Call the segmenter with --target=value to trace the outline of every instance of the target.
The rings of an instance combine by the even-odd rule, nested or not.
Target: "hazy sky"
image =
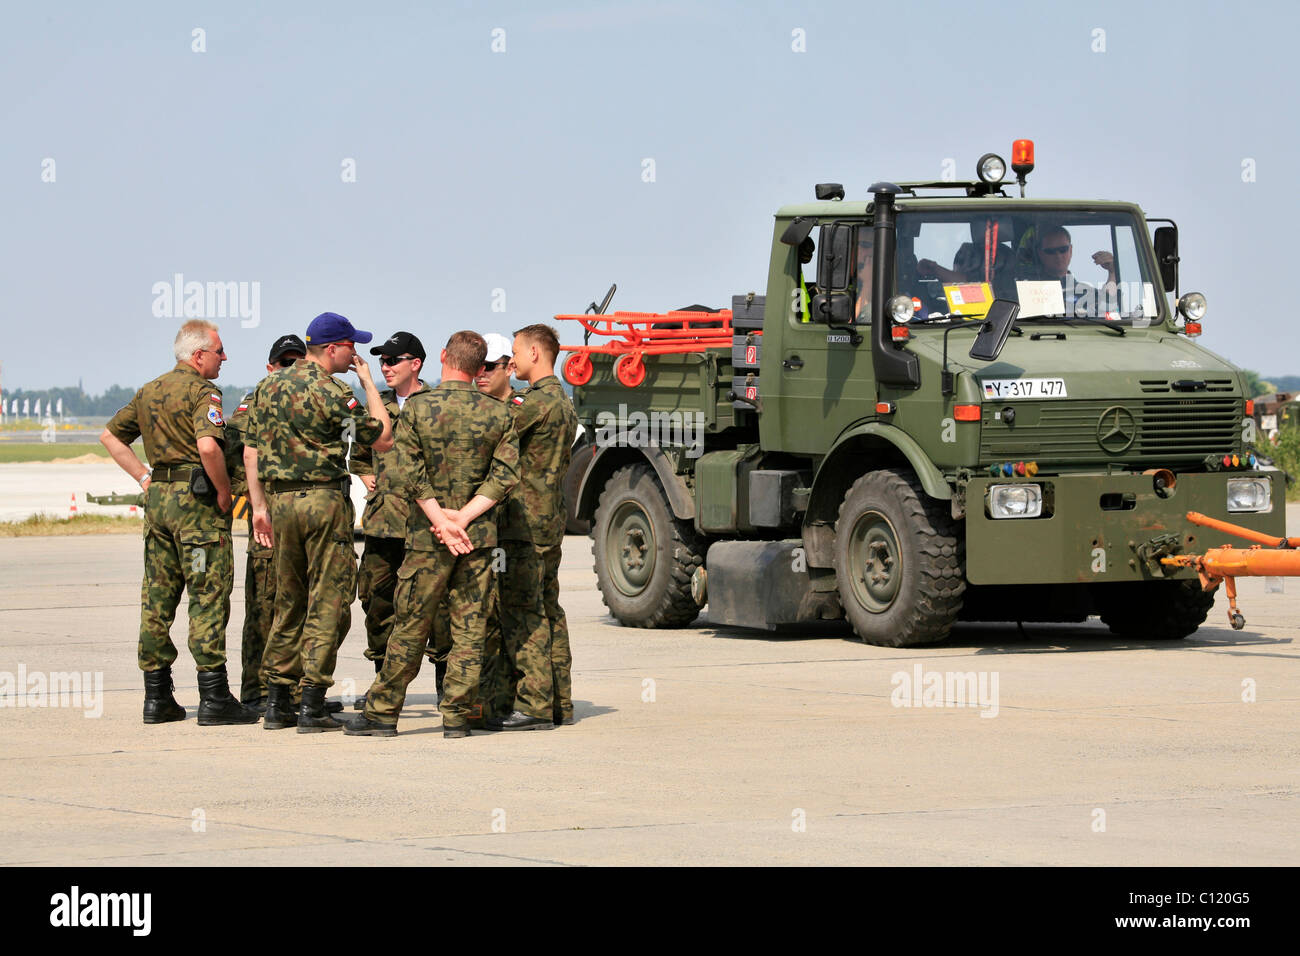
[[[1126,199],[1181,226],[1183,290],[1202,290],[1210,300],[1202,344],[1268,376],[1300,373],[1295,292],[1299,253],[1290,246],[1300,139],[1294,113],[1300,70],[1292,61],[1300,15],[1293,4],[1003,3],[318,3],[7,4],[0,29],[0,290],[3,387],[139,385],[172,366],[170,345],[184,306],[158,302],[156,282],[242,283],[259,294],[257,326],[244,328],[236,308],[219,321],[230,358],[220,382],[245,385],[260,377],[271,340],[329,309],[380,335],[409,328],[433,351],[457,328],[506,331],[584,306],[617,280],[616,308],[657,311],[697,302],[725,307],[732,293],[764,289],[774,210],[811,197],[815,181],[842,181],[856,198],[876,179],[938,178],[948,158],[967,179],[979,155],[1028,136],[1038,145],[1030,196]]]

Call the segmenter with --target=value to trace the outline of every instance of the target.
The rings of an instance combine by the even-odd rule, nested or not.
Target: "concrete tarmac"
[[[17,706],[11,691],[0,711],[0,863],[11,865],[585,865],[596,864],[1279,865],[1300,863],[1300,653],[1296,639],[1300,579],[1275,594],[1261,578],[1239,581],[1246,630],[1229,630],[1222,596],[1202,630],[1180,642],[1122,642],[1100,625],[961,625],[947,644],[925,649],[877,649],[833,633],[784,637],[699,623],[677,631],[623,629],[604,612],[586,538],[567,538],[560,580],[573,642],[578,723],[551,731],[442,739],[430,666],[415,681],[395,739],[373,739],[246,727],[200,728],[183,605],[178,624],[177,697],[190,713],[184,722],[148,727],[141,723],[142,683],[135,661],[142,548],[132,535],[0,540],[0,682],[73,672],[101,675],[103,696],[65,694],[50,707]],[[336,691],[364,692],[371,676],[359,603],[338,661]],[[956,685],[928,697],[921,692],[932,674],[971,673],[984,689],[981,706],[956,707]],[[245,546],[240,538],[229,637],[232,683],[237,684]],[[898,706],[918,667],[921,684],[910,707]]]

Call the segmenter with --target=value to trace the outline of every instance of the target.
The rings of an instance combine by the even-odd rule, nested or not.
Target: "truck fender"
[[[936,499],[951,500],[952,489],[918,443],[901,429],[881,422],[863,422],[848,428],[839,437],[817,470],[804,522],[804,539],[810,565],[824,568],[832,566],[835,523],[841,502],[851,485],[864,474],[875,469],[906,465],[916,474],[926,494]]]
[[[580,483],[577,500],[576,517],[587,520],[593,520],[600,493],[610,476],[621,467],[640,461],[648,461],[654,469],[667,495],[674,516],[679,519],[693,522],[695,518],[695,506],[693,494],[683,477],[675,473],[671,458],[660,449],[652,447],[644,448],[616,445],[599,446],[593,454]]]

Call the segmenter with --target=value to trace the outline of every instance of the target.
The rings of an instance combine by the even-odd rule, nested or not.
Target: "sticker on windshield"
[[[985,399],[996,400],[1066,398],[1067,394],[1065,382],[1062,378],[1035,378],[1031,379],[991,380],[981,381]]]
[[[943,288],[950,312],[972,318],[983,318],[991,306],[994,296],[989,283],[963,283],[961,284],[944,284]]]
[[[1056,280],[1039,281],[1035,280],[1017,280],[1016,285],[1021,317],[1056,316],[1065,314],[1064,296],[1061,284]]]

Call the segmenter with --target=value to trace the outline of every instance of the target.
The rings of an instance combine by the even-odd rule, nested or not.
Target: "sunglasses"
[[[1043,255],[1060,255],[1066,253],[1072,247],[1068,244],[1051,247],[1044,247],[1040,250]]]
[[[510,360],[508,359],[502,359],[495,362],[489,363],[485,363],[483,367],[485,372],[489,372],[508,367]]]
[[[195,351],[204,352],[208,352],[213,354],[222,355],[226,354],[224,347],[215,350],[209,349],[198,349]]]
[[[382,355],[379,360],[381,365],[388,366],[394,366],[402,362],[411,360],[415,357],[408,355],[396,356],[392,356]]]

